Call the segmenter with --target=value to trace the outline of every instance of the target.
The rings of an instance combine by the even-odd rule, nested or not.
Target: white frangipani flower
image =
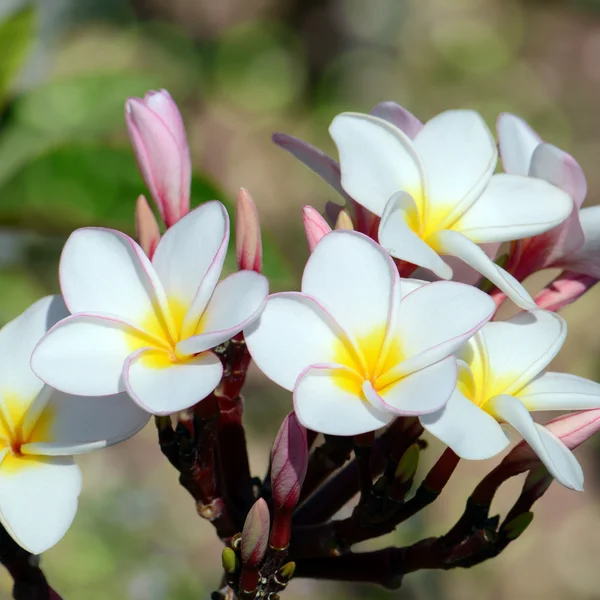
[[[265,277],[253,271],[238,271],[218,283],[226,253],[229,236],[229,221],[225,207],[217,201],[206,203],[189,213],[168,230],[159,242],[151,263],[135,241],[118,231],[89,228],[74,232],[65,245],[60,264],[60,279],[63,296],[72,315],[54,326],[35,349],[32,359],[32,367],[39,377],[57,389],[81,395],[106,395],[126,391],[143,409],[155,414],[169,414],[191,406],[208,396],[219,383],[222,375],[221,361],[209,350],[233,337],[259,315],[268,294],[268,283]]]
[[[38,554],[53,546],[64,536],[75,516],[81,485],[81,473],[71,456],[114,444],[133,436],[147,423],[149,416],[125,394],[96,398],[70,396],[46,386],[30,369],[31,351],[49,328],[68,313],[61,298],[55,296],[41,299],[0,330],[0,522],[16,542],[31,553]]]
[[[385,425],[398,415],[418,415],[439,410],[451,395],[456,383],[456,360],[452,353],[490,319],[496,306],[487,295],[470,286],[452,282],[425,283],[401,279],[390,256],[375,242],[362,234],[345,230],[337,230],[324,236],[315,247],[304,270],[301,293],[290,292],[271,295],[261,318],[243,331],[249,350],[258,367],[271,379],[283,387],[294,392],[294,409],[299,420],[307,428],[328,434],[354,435],[371,431]]]
[[[577,376],[562,373],[542,372],[561,348],[566,335],[566,324],[561,317],[553,313],[540,310],[522,313],[507,321],[487,323],[459,352],[459,371],[457,388],[444,408],[421,418],[424,427],[448,445],[460,456],[467,459],[486,459],[502,451],[510,442],[500,423],[509,423],[521,434],[555,478],[570,489],[582,490],[584,473],[569,449],[553,434],[532,419],[530,412],[542,410],[574,410],[600,408],[600,384]]]
[[[469,109],[444,112],[425,124],[412,140],[394,124],[372,115],[347,113],[336,116],[330,128],[330,133],[339,150],[342,187],[354,199],[380,217],[379,242],[394,256],[430,270],[441,278],[450,279],[453,271],[440,255],[458,257],[493,282],[523,308],[536,308],[530,296],[514,278],[494,263],[477,244],[508,241],[536,235],[554,227],[566,219],[572,208],[572,201],[566,192],[544,180],[521,175],[493,174],[497,161],[496,143],[481,116]]]

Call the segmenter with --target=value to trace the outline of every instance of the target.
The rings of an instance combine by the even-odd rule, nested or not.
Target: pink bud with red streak
[[[160,239],[160,232],[157,220],[144,195],[140,195],[136,203],[135,216],[135,225],[138,242],[148,257],[152,259],[155,250]]]
[[[310,252],[312,252],[317,244],[323,236],[332,231],[330,226],[317,210],[310,206],[305,206],[303,209],[303,221],[308,244]]]
[[[268,544],[270,528],[270,515],[268,507],[264,499],[260,498],[254,504],[248,513],[243,527],[241,543],[241,555],[243,564],[252,567],[258,566],[262,561],[266,552]]]
[[[128,98],[125,113],[127,126],[140,171],[163,220],[168,228],[189,212],[190,204],[191,164],[189,150],[182,118],[176,104],[166,90],[148,92],[143,98]]]
[[[274,443],[271,455],[271,485],[274,502],[279,507],[291,510],[297,505],[307,469],[308,460],[307,430],[299,423],[294,412],[291,412],[284,420]]]
[[[237,195],[235,232],[236,256],[237,264],[240,270],[252,270],[260,273],[262,265],[262,251],[261,232],[258,211],[250,193],[242,187]]]
[[[568,271],[564,271],[535,297],[535,301],[538,306],[543,309],[555,312],[570,304],[579,298],[598,282],[598,278],[589,275]]]

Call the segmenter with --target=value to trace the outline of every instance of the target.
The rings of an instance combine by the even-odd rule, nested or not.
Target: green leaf
[[[98,226],[113,227],[134,236],[134,211],[137,197],[146,191],[137,169],[132,150],[92,144],[81,144],[57,147],[29,162],[0,189],[0,226],[14,226],[44,234],[52,234],[66,237],[73,229],[84,226]],[[273,242],[266,234],[263,238],[264,272],[270,278],[273,287],[278,288],[289,286],[293,280],[290,268]],[[222,200],[232,217],[232,206],[223,193],[206,177],[195,175],[192,181],[192,207],[212,199]],[[236,269],[232,242],[226,265],[229,270]]]
[[[0,104],[4,104],[14,78],[22,67],[31,49],[34,36],[35,16],[34,6],[28,6],[15,12],[0,24]]]

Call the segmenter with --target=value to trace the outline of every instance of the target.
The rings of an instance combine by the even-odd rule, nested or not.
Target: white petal
[[[475,201],[489,181],[497,163],[497,151],[495,142],[483,119],[477,112],[470,110],[451,110],[440,114],[427,122],[415,138],[414,145],[422,161],[428,188],[427,209],[427,218],[432,219],[442,227],[450,223],[459,216]]]
[[[380,244],[391,254],[395,257],[430,270],[441,278],[448,279],[452,278],[452,270],[428,244],[410,227],[409,223],[419,218],[413,198],[403,191],[393,195],[387,203],[380,222],[378,236]]]
[[[515,175],[498,174],[493,176],[488,186],[474,204],[452,225],[452,229],[460,232],[476,243],[513,241],[540,234],[553,228],[566,220],[573,208],[573,202],[567,193],[559,188],[543,180]]]
[[[40,554],[56,544],[64,535],[70,526],[76,514],[78,497],[81,489],[81,474],[71,457],[35,457],[31,456],[16,458],[8,455],[0,466],[0,520],[7,531],[18,544],[33,554]]]
[[[315,248],[306,265],[302,280],[302,293],[307,294],[317,299],[343,328],[354,336],[368,335],[378,328],[386,328],[389,319],[394,282],[399,279],[396,267],[389,255],[374,241],[360,233],[343,230],[338,230],[325,235]]]
[[[350,436],[376,430],[388,424],[395,416],[391,413],[386,413],[376,409],[364,398],[340,386],[339,380],[347,375],[347,371],[342,367],[337,368],[330,365],[316,365],[304,371],[298,379],[294,392],[294,411],[302,425],[311,430],[327,434]]]
[[[389,411],[399,415],[421,415],[436,411],[445,405],[455,388],[457,375],[457,367],[456,360],[452,355],[442,360],[420,370],[412,373],[379,391],[379,394]]]
[[[577,209],[581,207],[587,192],[587,182],[581,167],[571,155],[550,144],[542,143],[536,147],[531,160],[529,175],[534,178],[542,179],[557,186],[567,192],[572,199]]]
[[[167,355],[161,351],[153,349],[142,349],[128,358],[123,369],[123,376],[128,394],[145,410],[152,414],[165,415],[180,411],[190,407],[207,397],[219,384],[222,374],[222,363],[212,352],[206,352],[182,362],[174,363],[169,362]]]
[[[504,170],[507,173],[522,175],[528,174],[534,150],[542,141],[540,137],[533,130],[523,119],[509,113],[502,113],[498,119],[497,124],[497,129],[499,140],[499,147]]]
[[[348,200],[350,199],[342,187],[340,180],[341,177],[339,164],[317,148],[299,139],[289,135],[280,133],[275,133],[272,137],[273,141],[282,148],[290,153],[323,179],[327,183]]]
[[[383,119],[391,123],[405,133],[409,138],[414,139],[416,135],[420,132],[423,127],[423,123],[409,111],[395,102],[387,101],[378,104],[371,110],[370,114]]]
[[[405,297],[401,303],[399,317],[395,330],[395,337],[399,346],[399,352],[406,358],[399,368],[406,369],[410,372],[427,364],[431,364],[453,353],[482,327],[495,314],[496,304],[488,295],[471,286],[453,282],[435,282],[421,287]]]
[[[194,209],[169,229],[161,239],[154,254],[152,263],[158,274],[170,301],[174,301],[186,309],[190,308],[191,315],[185,317],[197,321],[210,297],[219,278],[227,249],[229,238],[229,218],[225,208],[219,201],[210,201]],[[200,289],[205,277],[208,281]],[[199,292],[201,297],[196,299]]]
[[[230,339],[258,318],[265,305],[268,294],[268,280],[262,275],[253,271],[239,271],[229,276],[217,285],[202,317],[200,333],[178,343],[176,347],[177,352],[184,355],[193,354],[210,349]]]
[[[58,455],[69,455],[82,453],[90,449],[105,447],[124,441],[138,432],[145,426],[149,419],[149,414],[135,404],[126,393],[102,397],[92,397],[74,396],[53,390],[38,422],[38,426],[43,423],[46,414],[48,425],[38,436],[35,426],[29,437],[34,442],[23,445],[21,451],[25,454]]]
[[[69,314],[60,296],[48,296],[36,302],[18,317],[5,325],[0,331],[0,387],[4,395],[10,394],[12,400],[23,403],[23,412],[39,393],[43,387],[43,383],[32,371],[30,365],[31,355],[35,347],[47,331],[58,321]]]
[[[522,401],[529,411],[540,410],[580,410],[600,408],[600,384],[585,378],[574,375],[562,373],[546,372],[535,378],[518,393],[518,397]]]
[[[520,307],[526,309],[535,309],[536,305],[530,295],[520,283],[506,271],[494,263],[479,246],[459,232],[446,230],[436,234],[436,242],[440,253],[458,257],[488,279],[500,289]]]
[[[398,191],[405,191],[413,196],[418,204],[423,196],[424,179],[422,173],[422,166],[410,139],[394,125],[376,117],[355,113],[344,113],[336,117],[331,124],[329,131],[338,149],[340,160],[342,186],[347,193],[359,203],[380,216],[389,198]]]
[[[506,321],[497,321],[489,323],[482,329],[481,334],[484,340],[490,369],[489,387],[493,390],[489,395],[504,394],[516,394],[545,368],[560,350],[566,336],[566,323],[559,315],[538,309],[537,311],[521,313]]]
[[[65,302],[71,313],[95,313],[117,318],[133,323],[141,329],[146,327],[148,318],[155,314],[159,306],[164,310],[166,303],[166,297],[161,284],[148,258],[135,241],[118,231],[94,228],[84,228],[76,231],[69,237],[62,252],[59,270],[61,288]],[[161,334],[167,336],[162,318],[158,318]]]
[[[53,387],[68,393],[87,396],[104,396],[124,391],[121,373],[125,361],[135,348],[128,343],[128,333],[135,336],[135,330],[124,323],[115,319],[86,315],[75,315],[65,319],[52,328],[36,347],[31,358],[31,367],[38,377]]]
[[[580,209],[579,216],[584,236],[584,242],[582,247],[574,253],[566,257],[557,263],[558,266],[580,273],[600,278],[600,206],[594,206]]]
[[[316,300],[302,294],[290,292],[270,295],[264,310],[258,319],[244,330],[245,339],[252,358],[267,377],[286,389],[293,390],[297,379],[304,370],[313,364],[334,362],[336,348],[341,344],[339,340],[344,338],[343,332],[333,319]]]
[[[544,427],[534,422],[524,405],[516,398],[506,395],[501,395],[489,401],[490,406],[499,418],[511,424],[523,437],[535,452],[553,477],[563,485],[569,488],[579,491],[583,491],[583,473],[580,465],[569,449],[555,436]]]
[[[506,448],[509,442],[509,438],[495,419],[468,399],[460,391],[455,390],[447,404],[441,410],[420,417],[420,421],[424,428],[447,445],[461,458],[471,460],[482,460],[495,456]]]

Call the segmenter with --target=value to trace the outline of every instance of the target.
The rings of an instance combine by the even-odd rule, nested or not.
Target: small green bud
[[[239,562],[237,557],[233,549],[229,547],[225,547],[222,552],[222,565],[225,572],[230,575],[236,571],[239,566]]]
[[[292,578],[295,572],[296,565],[294,561],[290,561],[282,566],[279,570],[277,574],[277,578],[281,583],[288,582]]]
[[[400,483],[404,483],[414,478],[416,471],[418,467],[420,452],[419,446],[414,442],[404,453],[395,471],[395,477]]]

